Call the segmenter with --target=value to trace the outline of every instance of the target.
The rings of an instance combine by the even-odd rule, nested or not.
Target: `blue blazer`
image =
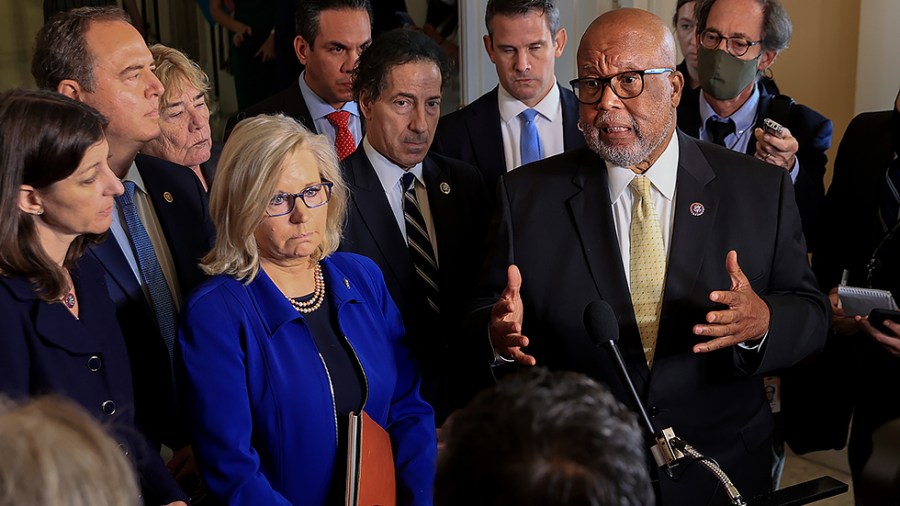
[[[71,273],[79,301],[80,314],[78,320],[60,303],[47,303],[39,299],[30,282],[24,278],[0,276],[0,319],[4,326],[0,343],[0,391],[15,398],[52,394],[64,395],[84,407],[96,420],[109,425],[115,437],[136,464],[146,504],[158,504],[187,499],[173,478],[169,475],[158,453],[151,450],[141,434],[135,429],[132,380],[126,346],[115,317],[114,306],[107,293],[101,268],[90,256],[83,256]]]
[[[201,286],[185,305],[179,334],[176,362],[185,405],[192,420],[193,443],[205,481],[213,493],[229,505],[252,505],[325,504],[335,464],[345,457],[337,454],[337,420],[328,376],[304,318],[295,310],[262,269],[255,279],[247,285],[228,276],[217,276]],[[436,438],[432,409],[419,395],[419,376],[403,340],[404,330],[399,312],[390,297],[378,267],[364,256],[338,252],[322,261],[328,295],[342,335],[346,337],[358,357],[366,378],[366,412],[389,432],[393,443],[399,504],[431,505],[436,453]]]

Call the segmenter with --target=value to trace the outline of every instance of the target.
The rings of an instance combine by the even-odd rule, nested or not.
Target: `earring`
[[[42,215],[44,211],[43,209],[40,209],[34,214],[38,215]]]

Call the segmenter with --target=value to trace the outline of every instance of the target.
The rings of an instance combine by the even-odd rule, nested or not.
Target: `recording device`
[[[610,305],[603,300],[595,300],[587,305],[583,314],[585,327],[592,342],[597,346],[605,345],[612,358],[619,376],[629,396],[645,427],[657,442],[650,450],[658,466],[663,468],[670,479],[674,477],[673,469],[683,460],[689,459],[698,462],[719,480],[733,505],[746,506],[747,503],[728,477],[714,461],[705,457],[690,445],[679,438],[671,427],[658,431],[654,427],[627,371],[624,361],[616,343],[619,337],[619,331],[617,319]]]
[[[763,128],[765,132],[780,138],[782,137],[784,128],[782,125],[770,118],[765,118],[763,121]]]
[[[896,323],[900,323],[900,311],[880,308],[877,308],[872,310],[868,316],[869,323],[875,328],[884,333],[889,333],[893,332],[885,326],[885,320],[890,320]]]

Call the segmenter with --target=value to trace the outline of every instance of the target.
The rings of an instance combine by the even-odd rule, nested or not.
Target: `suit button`
[[[659,413],[659,409],[655,406],[651,406],[650,408],[649,406],[648,412],[649,416],[653,417],[655,418]]]
[[[101,410],[107,415],[113,415],[116,411],[116,405],[114,401],[110,400],[105,400],[101,405]]]
[[[100,370],[102,362],[99,356],[94,355],[88,359],[87,366],[91,371],[96,372]]]

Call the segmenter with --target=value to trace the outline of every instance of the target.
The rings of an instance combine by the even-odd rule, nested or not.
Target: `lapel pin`
[[[348,279],[344,278],[343,281],[344,285],[349,289],[350,289],[350,283]]]
[[[171,203],[173,202],[174,198],[172,194],[169,192],[167,191],[163,193],[163,198],[164,198],[166,202]]]
[[[440,189],[442,193],[446,194],[450,194],[451,190],[451,189],[450,185],[446,182],[442,182],[441,184],[440,182]]]
[[[690,205],[690,211],[693,216],[698,217],[705,213],[705,208],[703,204],[699,202],[695,202]]]

